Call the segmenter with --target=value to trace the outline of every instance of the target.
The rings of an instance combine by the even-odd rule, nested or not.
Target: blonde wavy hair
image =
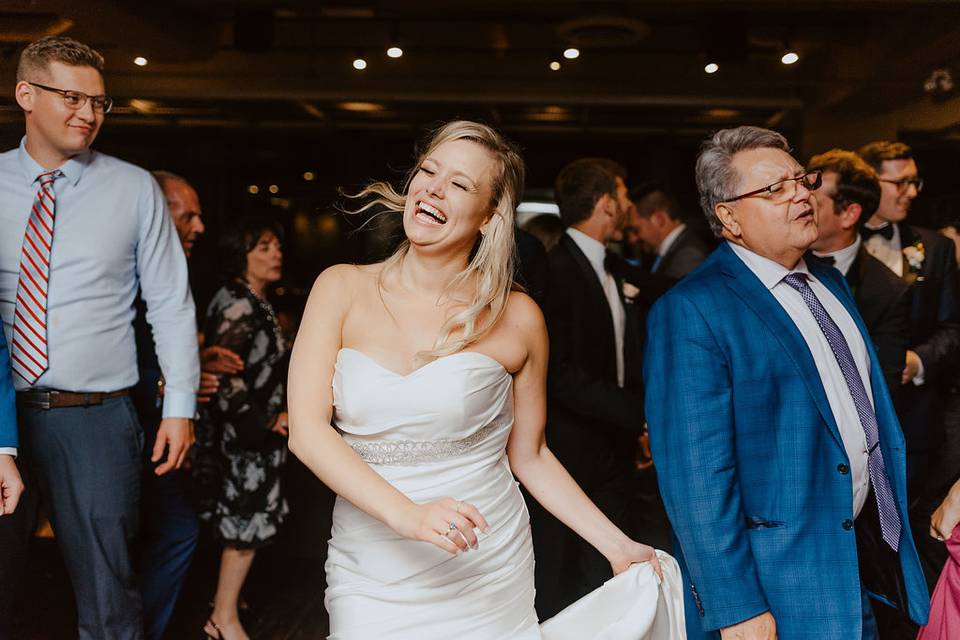
[[[446,320],[432,349],[417,353],[417,361],[426,361],[459,352],[483,338],[502,317],[510,292],[517,286],[514,282],[514,227],[515,211],[523,191],[525,172],[523,159],[515,146],[493,128],[477,122],[459,120],[446,123],[433,131],[406,177],[401,193],[385,181],[372,182],[352,198],[367,200],[363,206],[352,213],[360,213],[381,207],[389,212],[403,213],[410,184],[425,158],[444,143],[459,140],[470,140],[494,154],[499,166],[492,187],[490,205],[493,211],[485,231],[480,234],[464,269],[459,272],[447,286],[445,293],[456,291],[465,285],[473,284],[473,292],[469,300],[463,300],[465,307]],[[385,262],[378,278],[378,286],[383,292],[385,275],[402,263],[410,248],[409,240],[405,240]],[[486,310],[488,314],[482,323],[479,318]]]

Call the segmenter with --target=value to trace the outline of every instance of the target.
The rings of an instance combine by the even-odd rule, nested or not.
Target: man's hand
[[[7,454],[0,454],[0,516],[13,513],[24,490],[24,485],[21,479],[15,460],[14,456]]]
[[[244,362],[236,353],[226,347],[218,346],[211,346],[201,350],[200,354],[201,366],[202,370],[209,373],[232,375],[244,370]]]
[[[907,349],[905,367],[903,370],[901,384],[906,384],[913,380],[918,374],[920,370],[921,362],[920,357],[913,351]]]
[[[157,467],[154,472],[158,477],[174,469],[179,469],[182,465],[190,448],[195,441],[193,421],[185,418],[164,418],[159,426],[156,442],[152,453],[151,462],[155,463],[161,460],[164,450],[169,449],[165,462]]]
[[[774,618],[770,612],[766,612],[753,618],[727,628],[721,629],[721,640],[776,640],[777,636],[776,629],[776,624]]]
[[[200,378],[197,401],[203,403],[209,402],[214,394],[216,394],[219,388],[219,375],[202,371]]]

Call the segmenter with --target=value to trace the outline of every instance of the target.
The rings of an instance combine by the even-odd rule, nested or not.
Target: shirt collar
[[[793,269],[788,269],[774,261],[733,242],[727,241],[731,249],[760,280],[768,290],[772,289],[784,279],[789,273],[802,273],[809,278],[810,273],[802,257]]]
[[[58,168],[64,175],[67,180],[75,186],[79,181],[85,169],[92,159],[92,151],[88,149],[71,158]],[[26,149],[26,135],[21,140],[18,152],[18,158],[21,169],[25,178],[32,184],[40,174],[47,171],[32,158]]]
[[[862,242],[860,235],[858,233],[855,237],[854,243],[842,249],[833,252],[823,253],[815,251],[814,255],[821,257],[834,257],[834,267],[837,269],[845,276],[855,260]]]
[[[681,233],[686,229],[686,223],[681,223],[664,238],[657,250],[657,255],[662,256],[667,253]]]
[[[597,273],[602,275],[605,271],[604,262],[606,254],[606,249],[605,245],[584,233],[572,227],[568,227],[566,232],[585,255]]]

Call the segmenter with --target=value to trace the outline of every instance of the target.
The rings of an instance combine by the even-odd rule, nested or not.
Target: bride
[[[602,553],[618,575],[634,563],[649,562],[659,576],[661,569],[654,549],[629,539],[590,501],[546,446],[544,437],[548,340],[539,306],[513,285],[514,211],[523,189],[524,164],[515,148],[490,127],[467,121],[454,121],[437,130],[408,177],[402,196],[385,183],[372,183],[360,195],[401,214],[406,241],[387,261],[369,266],[337,265],[320,274],[311,292],[291,360],[289,382],[289,449],[338,495],[326,568],[326,599],[332,639],[379,638],[541,638],[534,607],[533,558],[528,515],[514,475],[543,506]]]

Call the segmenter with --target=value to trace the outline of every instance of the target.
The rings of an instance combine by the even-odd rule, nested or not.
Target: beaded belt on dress
[[[404,466],[443,461],[465,454],[485,440],[488,435],[508,424],[510,417],[501,417],[461,440],[433,440],[427,441],[405,440],[388,440],[369,442],[349,442],[349,444],[366,463],[374,464]]]

